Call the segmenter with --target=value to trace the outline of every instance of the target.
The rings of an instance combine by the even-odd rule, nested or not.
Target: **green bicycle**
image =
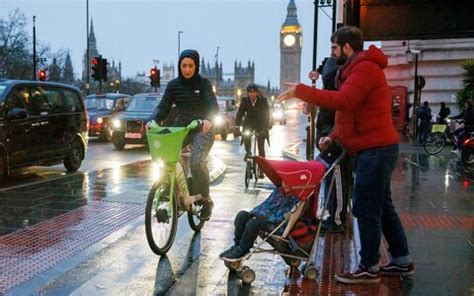
[[[187,213],[188,220],[191,228],[196,232],[200,231],[206,221],[199,218],[202,207],[200,204],[201,195],[189,196],[188,181],[186,170],[187,166],[179,161],[187,156],[181,154],[181,150],[183,142],[186,136],[190,131],[199,127],[199,121],[195,120],[185,127],[165,127],[159,126],[153,120],[147,133],[147,138],[152,159],[154,161],[162,162],[163,166],[163,171],[160,177],[154,183],[151,188],[146,202],[145,223],[146,235],[148,243],[152,251],[159,255],[165,255],[171,247],[175,239],[179,217],[185,213]]]

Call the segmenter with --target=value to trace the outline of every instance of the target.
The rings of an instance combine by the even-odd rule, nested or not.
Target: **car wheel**
[[[63,163],[65,167],[68,171],[77,171],[79,168],[84,158],[84,151],[82,143],[78,140],[76,138],[71,144],[69,148],[68,153]]]
[[[103,130],[101,135],[101,139],[104,141],[109,142],[112,140],[113,130],[112,126],[111,125],[107,125]]]
[[[114,146],[117,150],[123,150],[125,145],[125,140],[124,142],[123,136],[117,135],[117,133],[113,133],[112,140],[112,142]]]

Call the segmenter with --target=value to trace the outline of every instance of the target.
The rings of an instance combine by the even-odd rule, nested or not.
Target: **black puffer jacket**
[[[196,70],[194,76],[189,79],[185,78],[179,70],[179,77],[172,80],[167,85],[164,95],[153,116],[154,120],[159,122],[167,118],[173,104],[176,105],[177,116],[174,125],[177,126],[185,126],[195,119],[206,119],[212,121],[213,117],[218,113],[218,104],[210,82],[205,78],[199,75],[199,55],[197,51],[193,50],[186,50],[181,53],[179,60],[179,65],[184,57],[188,57],[193,59],[196,65]]]

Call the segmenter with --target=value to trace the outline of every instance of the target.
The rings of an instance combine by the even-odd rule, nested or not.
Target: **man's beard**
[[[341,66],[345,64],[348,58],[349,57],[345,54],[341,52],[340,56],[336,58],[336,62],[335,60],[336,65],[337,65]]]

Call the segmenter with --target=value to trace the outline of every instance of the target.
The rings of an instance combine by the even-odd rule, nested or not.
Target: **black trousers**
[[[234,233],[234,243],[239,246],[245,251],[250,250],[253,246],[256,239],[260,231],[269,231],[268,224],[258,219],[253,215],[246,211],[242,210],[236,216],[234,223],[235,228]]]
[[[259,156],[264,157],[265,157],[265,141],[266,137],[261,135],[256,137],[257,138],[257,142],[258,152]],[[247,154],[252,154],[253,151],[251,151],[252,147],[251,146],[251,137],[253,136],[249,135],[250,136],[243,135],[243,139],[245,150]]]

